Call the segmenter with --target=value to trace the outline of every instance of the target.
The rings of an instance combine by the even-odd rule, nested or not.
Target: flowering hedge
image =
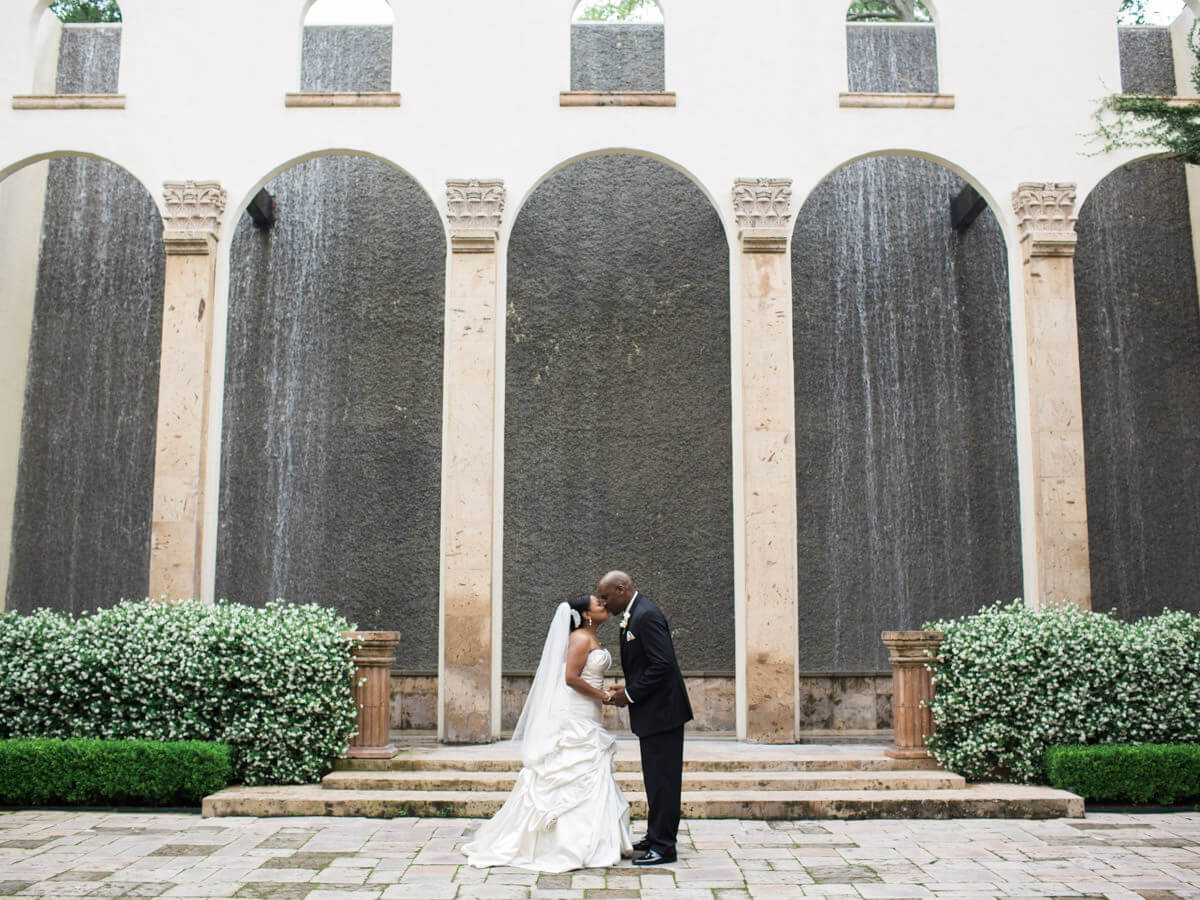
[[[261,609],[230,603],[125,601],[115,607],[75,618],[45,609],[30,614],[0,613],[0,738],[84,738],[222,742],[233,747],[233,779],[246,784],[301,783],[316,781],[345,746],[357,718],[349,684],[354,671],[345,620],[331,610],[313,605],[298,606],[277,601]]]
[[[993,606],[974,616],[928,624],[946,635],[933,669],[935,732],[928,745],[940,764],[974,781],[998,777],[1021,782],[1045,781],[1045,750],[1054,745],[1130,743],[1194,743],[1200,741],[1200,615],[1174,610],[1129,624],[1109,614],[1081,611],[1072,606],[1031,612],[1018,600],[1007,606]]]

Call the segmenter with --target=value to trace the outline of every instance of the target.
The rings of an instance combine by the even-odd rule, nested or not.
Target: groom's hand
[[[625,692],[624,686],[618,686],[613,688],[610,694],[609,704],[618,707],[625,707],[630,703]]]

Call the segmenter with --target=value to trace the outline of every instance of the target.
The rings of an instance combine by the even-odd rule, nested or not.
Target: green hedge
[[[1050,784],[1073,792],[1087,799],[1136,803],[1152,802],[1168,806],[1180,800],[1200,797],[1200,746],[1148,744],[1136,745],[1110,745],[1052,747],[1046,753],[1046,768]]]
[[[299,606],[276,601],[263,609],[228,603],[126,601],[112,608],[77,617],[42,609],[29,615],[0,612],[0,738],[52,738],[137,739],[161,741],[215,741],[232,746],[233,780],[247,784],[306,783],[320,779],[355,729],[356,715],[350,684],[354,669],[349,640],[341,636],[351,626],[333,611],[313,605]]]
[[[1022,782],[1045,781],[1045,750],[1055,745],[1130,744],[1140,743],[1183,744],[1200,742],[1200,616],[1176,610],[1128,624],[1109,614],[1081,611],[1072,606],[1031,612],[1018,601],[1007,606],[993,606],[973,616],[928,625],[946,635],[933,668],[935,734],[928,744],[941,765],[974,780],[1001,778]]]
[[[31,739],[0,740],[0,805],[94,805],[198,806],[204,796],[227,786],[232,771],[230,746],[222,744],[196,741],[181,742]]]

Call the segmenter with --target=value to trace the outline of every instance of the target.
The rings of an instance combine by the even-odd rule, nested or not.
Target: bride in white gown
[[[598,597],[585,595],[560,604],[554,614],[531,690],[512,738],[521,742],[522,769],[511,794],[493,818],[481,825],[472,842],[463,848],[472,867],[506,866],[554,874],[580,868],[613,866],[632,851],[629,805],[614,777],[616,743],[601,724],[602,703],[608,696],[602,689],[604,674],[611,663],[611,653],[600,646],[594,631],[609,615]]]

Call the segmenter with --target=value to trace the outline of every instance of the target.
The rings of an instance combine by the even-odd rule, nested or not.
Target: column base
[[[386,745],[378,747],[350,747],[343,757],[350,759],[390,759],[395,756],[398,750],[395,744],[390,743]]]

